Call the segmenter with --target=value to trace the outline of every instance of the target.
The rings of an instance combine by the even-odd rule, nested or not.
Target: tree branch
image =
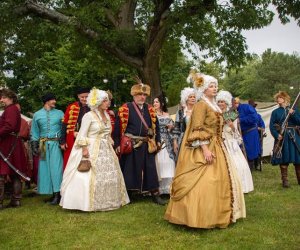
[[[78,32],[87,37],[91,39],[99,41],[98,45],[102,48],[108,52],[112,54],[120,60],[133,67],[138,68],[142,67],[142,61],[138,58],[130,56],[123,51],[117,48],[106,42],[101,41],[101,38],[99,34],[93,30],[86,27],[78,22],[75,17],[70,17],[63,14],[55,10],[49,9],[42,5],[36,3],[30,0],[27,0],[25,5],[20,7],[16,9],[16,13],[23,16],[30,14],[34,14],[44,19],[50,20],[52,22],[58,24],[65,24],[75,28]]]
[[[155,15],[149,27],[146,46],[146,51],[150,50],[150,51],[154,52],[154,48],[160,50],[159,46],[159,41],[162,37],[162,33],[166,33],[166,29],[165,27],[167,23],[167,20],[166,20],[169,15],[169,9],[174,0],[159,0],[154,2],[155,4],[155,12],[154,10]]]

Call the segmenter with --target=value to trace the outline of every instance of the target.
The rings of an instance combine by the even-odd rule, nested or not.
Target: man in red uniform
[[[64,158],[63,169],[65,169],[75,140],[81,124],[82,118],[84,114],[90,111],[89,107],[87,105],[87,97],[90,91],[90,88],[78,88],[77,95],[78,101],[70,104],[67,108],[65,112],[62,126],[61,141],[60,140],[61,149],[64,150]]]
[[[26,159],[23,145],[22,140],[19,136],[19,134],[21,123],[21,115],[19,110],[15,104],[17,103],[17,98],[16,94],[12,91],[8,89],[2,89],[0,93],[0,101],[4,106],[4,111],[0,119],[0,151],[4,156],[15,168],[24,173],[26,172]],[[18,207],[22,204],[20,203],[22,192],[22,185],[21,180],[19,175],[12,170],[4,159],[0,156],[0,209],[4,208],[3,207],[4,193],[4,185],[5,181],[12,181],[12,191],[11,200],[7,207]]]

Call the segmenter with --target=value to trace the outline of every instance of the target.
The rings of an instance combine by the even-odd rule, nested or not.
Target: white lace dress
[[[247,161],[239,145],[242,140],[242,138],[237,128],[237,119],[233,122],[235,129],[235,131],[231,131],[233,130],[226,124],[224,125],[223,132],[224,143],[232,164],[235,168],[236,169],[241,181],[243,192],[244,193],[248,193],[254,190],[252,175]]]
[[[60,205],[66,209],[72,209],[86,211],[104,211],[116,209],[129,203],[129,200],[119,162],[112,146],[113,142],[110,135],[111,131],[110,117],[106,113],[107,119],[107,124],[103,122],[98,112],[90,111],[82,118],[82,124],[63,175],[63,179],[61,189],[61,200]],[[89,171],[84,173],[77,171],[77,167],[82,158],[82,146],[88,146],[92,167]]]

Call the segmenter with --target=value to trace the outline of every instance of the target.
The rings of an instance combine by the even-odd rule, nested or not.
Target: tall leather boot
[[[282,183],[282,187],[287,188],[289,187],[288,180],[288,166],[282,165],[280,165],[281,175]]]
[[[298,183],[300,186],[300,165],[295,164],[295,170]]]
[[[3,204],[4,198],[4,184],[5,186],[4,181],[4,177],[2,176],[0,176],[0,210],[4,208]]]
[[[55,192],[54,195],[54,197],[52,201],[50,202],[48,202],[48,204],[53,205],[58,205],[60,203],[61,195],[60,197],[60,192]]]
[[[21,205],[21,201],[20,203],[22,196],[22,183],[19,177],[17,176],[13,176],[12,179],[12,194],[10,203],[6,206],[9,207],[20,207]]]
[[[151,192],[152,200],[153,202],[159,205],[163,205],[167,204],[167,201],[162,199],[159,194],[159,192]]]

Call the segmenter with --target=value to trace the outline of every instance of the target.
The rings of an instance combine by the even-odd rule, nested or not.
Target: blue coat
[[[55,192],[59,192],[60,190],[62,179],[63,158],[59,143],[61,132],[62,121],[64,114],[61,110],[54,109],[47,111],[46,109],[42,108],[34,114],[32,122],[31,133],[31,140],[36,141],[40,141],[40,146],[41,144],[40,138],[51,138],[45,141],[45,149],[46,149],[44,158],[40,157],[38,171],[38,193],[43,194],[51,194]]]
[[[298,110],[295,110],[295,114],[291,115],[288,121],[287,129],[285,131],[283,138],[282,155],[280,158],[272,157],[272,164],[275,165],[281,164],[284,165],[288,165],[289,163],[300,164],[300,153],[297,149],[295,144],[296,143],[300,150],[300,136],[295,127],[296,126],[300,126],[300,114]],[[272,112],[270,122],[270,129],[271,133],[275,140],[275,144],[277,143],[277,139],[280,133],[276,130],[275,123],[281,126],[287,115],[287,111],[283,107],[279,107]],[[292,136],[295,140],[295,143],[293,141]]]
[[[248,160],[253,160],[257,158],[258,158],[261,153],[261,150],[259,134],[257,127],[258,127],[258,121],[259,123],[258,115],[256,111],[251,105],[247,104],[240,104],[238,107],[239,116],[240,122],[243,138],[244,143]]]

